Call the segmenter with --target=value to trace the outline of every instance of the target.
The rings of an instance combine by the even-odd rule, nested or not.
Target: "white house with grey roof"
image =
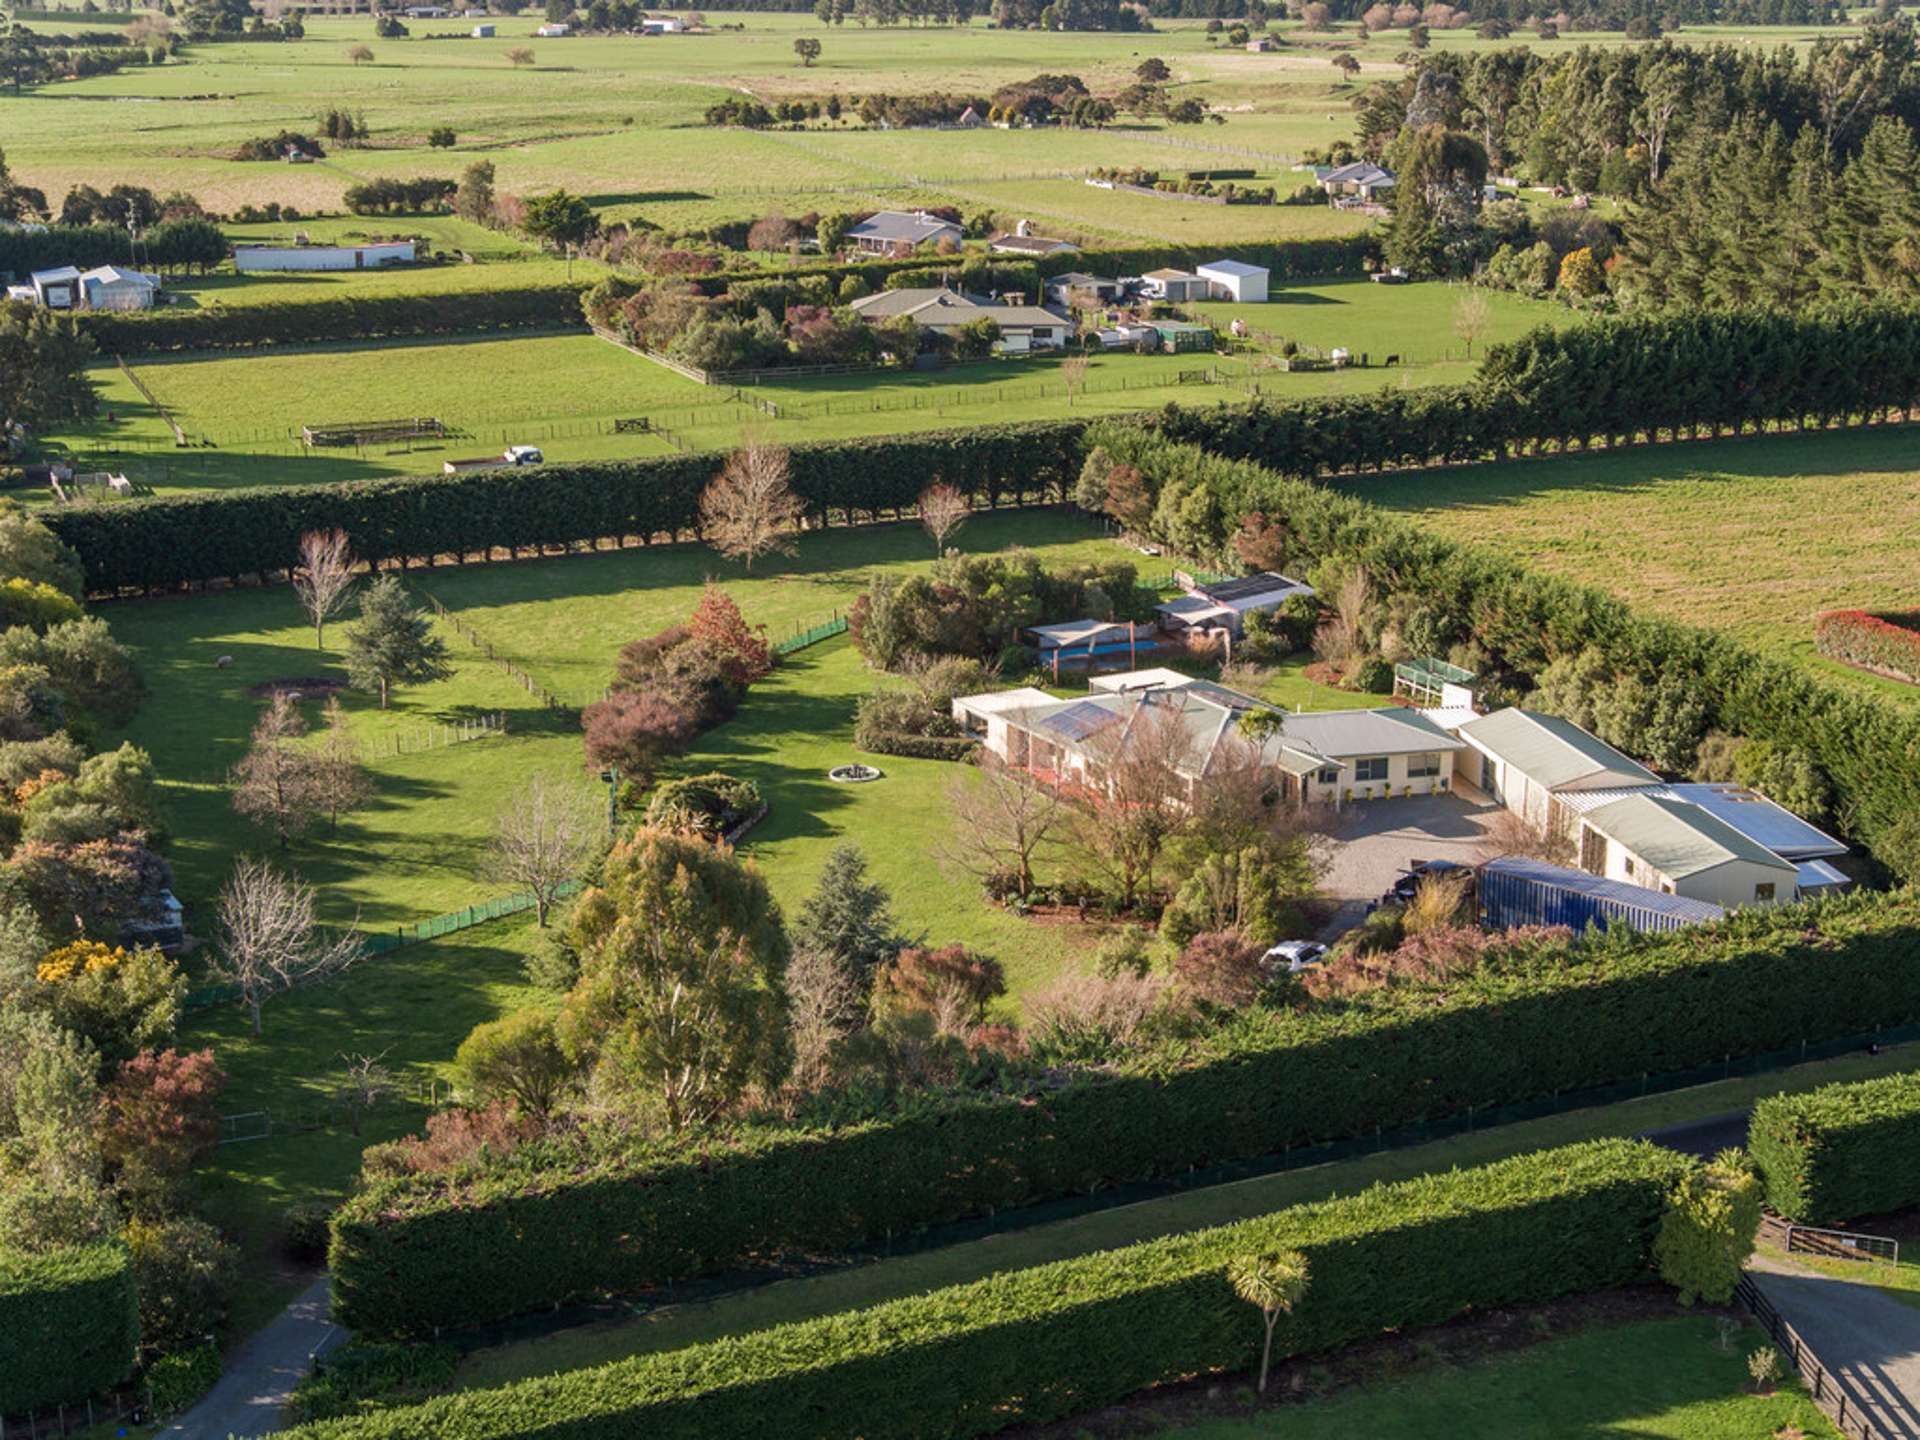
[[[919,287],[881,292],[852,301],[849,308],[870,324],[905,315],[917,324],[938,332],[951,332],[983,319],[993,320],[1001,334],[995,348],[1003,353],[1062,347],[1071,336],[1072,325],[1068,318],[1046,307],[999,304],[987,298],[941,287]]]
[[[954,717],[983,738],[987,749],[1003,761],[1058,784],[1099,787],[1105,769],[1157,724],[1177,725],[1183,736],[1178,770],[1192,785],[1222,765],[1263,764],[1280,776],[1282,795],[1292,802],[1334,804],[1444,791],[1449,785],[1449,755],[1463,744],[1413,710],[1395,707],[1288,714],[1276,706],[1212,682],[1160,669],[1100,677],[1089,696],[1058,700],[1030,688],[955,700]],[[1242,723],[1251,714],[1265,721],[1251,734]]]
[[[1657,784],[1658,775],[1570,721],[1540,712],[1511,707],[1485,715],[1463,718],[1451,714],[1449,728],[1466,746],[1455,758],[1456,779],[1504,805],[1541,832],[1572,833],[1569,812],[1555,803],[1562,793]]]
[[[907,252],[926,245],[936,245],[947,239],[958,245],[965,236],[960,224],[923,211],[909,212],[881,211],[856,224],[847,231],[846,239],[859,249],[873,254],[888,255]]]
[[[1798,867],[1697,805],[1649,792],[1629,794],[1580,814],[1578,822],[1579,868],[1597,876],[1724,907],[1788,902],[1798,898]]]

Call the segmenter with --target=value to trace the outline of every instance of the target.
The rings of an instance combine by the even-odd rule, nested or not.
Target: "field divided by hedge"
[[[0,1249],[0,1417],[84,1399],[122,1382],[132,1371],[138,1334],[138,1318],[130,1259],[124,1245],[101,1244],[30,1255]]]
[[[1794,1223],[1827,1226],[1920,1205],[1920,1071],[1837,1085],[1799,1094],[1775,1096],[1756,1104],[1749,1125],[1749,1149],[1762,1173],[1768,1207]]]
[[[372,1183],[335,1216],[331,1253],[336,1315],[356,1331],[419,1335],[605,1292],[633,1291],[788,1251],[823,1253],[964,1216],[1462,1113],[1867,1031],[1920,1016],[1920,895],[1910,891],[1736,915],[1690,932],[1551,946],[1461,980],[1444,993],[1392,991],[1299,1014],[1251,1011],[1177,1061],[1145,1056],[1127,1072],[1035,1096],[925,1099],[899,1115],[832,1130],[747,1129],[711,1135],[692,1145],[606,1152],[574,1140],[544,1140],[483,1168]]]
[[[1641,1142],[1609,1139],[1392,1185],[1231,1225],[1001,1275],[872,1308],[492,1390],[451,1395],[394,1411],[298,1428],[296,1440],[388,1440],[423,1435],[475,1440],[531,1435],[701,1440],[716,1436],[779,1436],[797,1440],[953,1440],[1076,1415],[1156,1384],[1248,1368],[1257,1359],[1261,1319],[1228,1285],[1224,1269],[1236,1257],[1275,1248],[1302,1250],[1312,1270],[1307,1300],[1275,1333],[1276,1355],[1318,1352],[1479,1309],[1613,1287],[1651,1277],[1651,1244],[1668,1196],[1696,1162]]]

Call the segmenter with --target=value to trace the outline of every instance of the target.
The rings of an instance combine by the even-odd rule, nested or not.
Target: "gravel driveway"
[[[1341,902],[1338,912],[1319,937],[1324,943],[1363,919],[1367,902],[1376,900],[1404,875],[1414,860],[1446,859],[1471,866],[1486,858],[1485,831],[1502,810],[1498,804],[1473,802],[1448,792],[1444,794],[1348,803],[1335,819],[1330,867],[1321,885],[1325,893]]]

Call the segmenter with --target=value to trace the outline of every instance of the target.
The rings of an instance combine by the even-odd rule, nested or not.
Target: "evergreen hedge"
[[[1444,992],[1399,988],[1299,1013],[1250,1010],[1177,1054],[1138,1056],[1121,1072],[1031,1096],[920,1097],[890,1116],[832,1129],[743,1128],[686,1144],[610,1149],[576,1138],[551,1139],[446,1175],[376,1180],[335,1214],[330,1256],[337,1318],[359,1332],[418,1335],[606,1292],[632,1291],[785,1252],[827,1252],[960,1217],[1463,1113],[1873,1030],[1920,1016],[1920,894],[1908,891],[1737,913],[1714,925],[1666,935],[1604,934],[1517,954],[1452,983]]]
[[[1280,1247],[1304,1251],[1312,1274],[1305,1302],[1275,1330],[1277,1355],[1326,1351],[1398,1329],[1437,1323],[1474,1309],[1543,1300],[1651,1279],[1651,1244],[1668,1197],[1696,1162],[1641,1142],[1609,1139],[1427,1177],[1220,1227],[1000,1275],[867,1309],[497,1389],[442,1397],[405,1409],[297,1429],[298,1440],[373,1440],[424,1435],[474,1440],[533,1435],[699,1440],[717,1436],[780,1436],[787,1440],[949,1440],[1073,1416],[1159,1383],[1250,1368],[1258,1356],[1261,1316],[1232,1292],[1224,1271],[1236,1257]]]
[[[31,1255],[0,1249],[0,1417],[84,1399],[120,1383],[132,1372],[138,1335],[138,1318],[130,1259],[124,1245],[102,1244]]]
[[[1920,1205],[1920,1072],[1829,1086],[1801,1094],[1775,1096],[1757,1103],[1750,1118],[1748,1147],[1763,1176],[1767,1206],[1787,1220],[1802,1224],[1828,1225]]]
[[[348,532],[357,556],[372,562],[419,563],[501,547],[564,545],[620,537],[687,537],[698,533],[698,498],[723,461],[719,456],[694,454],[618,462],[505,468],[460,474],[219,491],[49,512],[44,519],[82,558],[90,593],[105,594],[231,579],[283,570],[295,563],[300,534],[336,526]],[[1080,421],[1034,423],[796,446],[791,451],[792,484],[817,524],[907,512],[927,485],[939,478],[962,489],[980,506],[1062,497],[1079,470]]]
[[[77,320],[103,354],[137,355],[141,353],[335,342],[373,342],[386,339],[542,328],[584,328],[579,286],[558,283],[447,294],[384,294],[258,304],[126,312],[82,311]]]

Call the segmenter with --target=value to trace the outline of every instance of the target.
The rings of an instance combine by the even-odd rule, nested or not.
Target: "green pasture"
[[[174,62],[0,98],[0,128],[15,175],[58,198],[75,184],[137,183],[192,192],[218,212],[277,201],[310,213],[338,213],[346,187],[373,176],[455,175],[476,157],[494,161],[501,190],[529,195],[560,185],[589,196],[604,216],[680,228],[762,213],[944,202],[1024,214],[1096,239],[1198,241],[1338,233],[1362,223],[1319,207],[1250,208],[1191,205],[1093,190],[1071,176],[1095,163],[1185,168],[1250,166],[1284,190],[1299,180],[1287,168],[1303,149],[1352,135],[1352,86],[1330,62],[1344,52],[1361,61],[1360,85],[1400,75],[1405,31],[1368,35],[1352,24],[1321,36],[1281,23],[1279,52],[1250,55],[1192,23],[1172,22],[1147,35],[997,31],[983,20],[966,28],[824,28],[807,15],[728,14],[715,22],[743,27],[692,36],[535,38],[533,12],[492,19],[495,37],[471,39],[472,20],[410,21],[407,39],[377,40],[367,17],[310,17],[305,40],[187,46]],[[767,100],[938,90],[983,93],[1041,72],[1076,72],[1097,92],[1120,89],[1149,55],[1170,63],[1176,96],[1203,98],[1225,123],[1185,127],[1131,121],[1102,132],[925,131],[871,135],[854,122],[796,133],[712,132],[701,121],[707,105],[744,90]],[[243,139],[309,125],[316,110],[333,104],[364,113],[373,134],[365,148],[339,149],[314,166],[235,162],[228,157]],[[1676,39],[1805,45],[1820,31],[1684,30]],[[1472,52],[1492,45],[1468,29],[1434,32],[1433,50]],[[445,248],[460,241],[440,220],[393,223],[393,228],[424,230]],[[801,34],[823,40],[820,63],[803,69],[791,47]],[[446,124],[459,136],[452,151],[428,148],[427,132]],[[1619,34],[1579,34],[1552,44],[1627,44]],[[346,53],[356,43],[372,48],[372,62],[356,65]],[[532,47],[535,64],[515,67],[506,52]],[[1507,44],[1540,43],[1523,30]]]
[[[1760,648],[1796,660],[1828,679],[1908,702],[1920,700],[1916,688],[1828,662],[1813,653],[1812,627],[1819,612],[1842,607],[1913,609],[1916,547],[1920,545],[1920,477],[1909,427],[1888,427],[1800,436],[1787,434],[1714,442],[1693,442],[1445,470],[1341,479],[1338,484],[1376,503],[1407,511],[1444,534],[1493,546],[1532,566],[1609,589],[1638,607],[1687,622],[1730,631]]]
[[[576,259],[571,266],[564,259],[519,250],[489,263],[411,266],[369,271],[254,273],[243,275],[228,272],[169,278],[168,290],[179,308],[243,307],[331,299],[378,299],[393,295],[445,296],[455,305],[461,296],[483,291],[565,284],[570,280],[583,290],[607,272],[598,262]],[[230,238],[262,243],[292,243],[303,234],[316,243],[361,242],[394,234],[427,235],[442,249],[469,248],[490,240],[497,248],[510,237],[446,216],[407,217],[387,224],[363,217],[345,217],[296,225],[223,226]]]
[[[1247,1418],[1225,1418],[1154,1432],[1162,1440],[1266,1440],[1310,1436],[1317,1440],[1424,1440],[1443,1434],[1498,1435],[1504,1440],[1564,1440],[1568,1437],[1630,1437],[1634,1440],[1748,1440],[1789,1434],[1819,1440],[1839,1434],[1802,1389],[1790,1381],[1762,1396],[1752,1393],[1745,1357],[1766,1340],[1750,1323],[1723,1349],[1712,1317],[1692,1316],[1594,1328],[1470,1364],[1440,1366],[1314,1403],[1251,1410]]]
[[[1439,284],[1383,286],[1350,279],[1279,287],[1266,304],[1207,303],[1194,307],[1223,328],[1242,318],[1252,334],[1228,353],[1096,354],[1071,394],[1058,357],[1010,357],[927,372],[885,370],[827,377],[772,378],[742,391],[699,383],[586,333],[386,342],[135,357],[136,373],[194,441],[185,449],[118,366],[102,362],[92,373],[103,402],[98,417],[45,438],[84,467],[118,469],[159,492],[437,472],[445,459],[496,452],[507,444],[539,443],[551,461],[579,461],[664,455],[675,447],[722,451],[738,443],[743,427],[790,444],[1011,421],[1274,399],[1466,381],[1474,371],[1453,323],[1463,289]],[[417,276],[443,277],[452,304],[461,285],[508,271],[558,279],[559,261],[528,261],[348,278],[293,277],[264,284],[222,276],[195,283],[202,303],[253,303],[278,293],[311,297],[364,284],[411,288]],[[301,425],[392,418],[401,414],[435,416],[459,433],[451,439],[353,449],[310,450],[296,438]],[[1576,311],[1499,292],[1484,292],[1490,318],[1481,346],[1543,324],[1575,323]],[[1285,341],[1324,351],[1345,347],[1373,364],[1341,371],[1281,372],[1272,361]],[[641,417],[666,433],[615,433],[613,421]]]

